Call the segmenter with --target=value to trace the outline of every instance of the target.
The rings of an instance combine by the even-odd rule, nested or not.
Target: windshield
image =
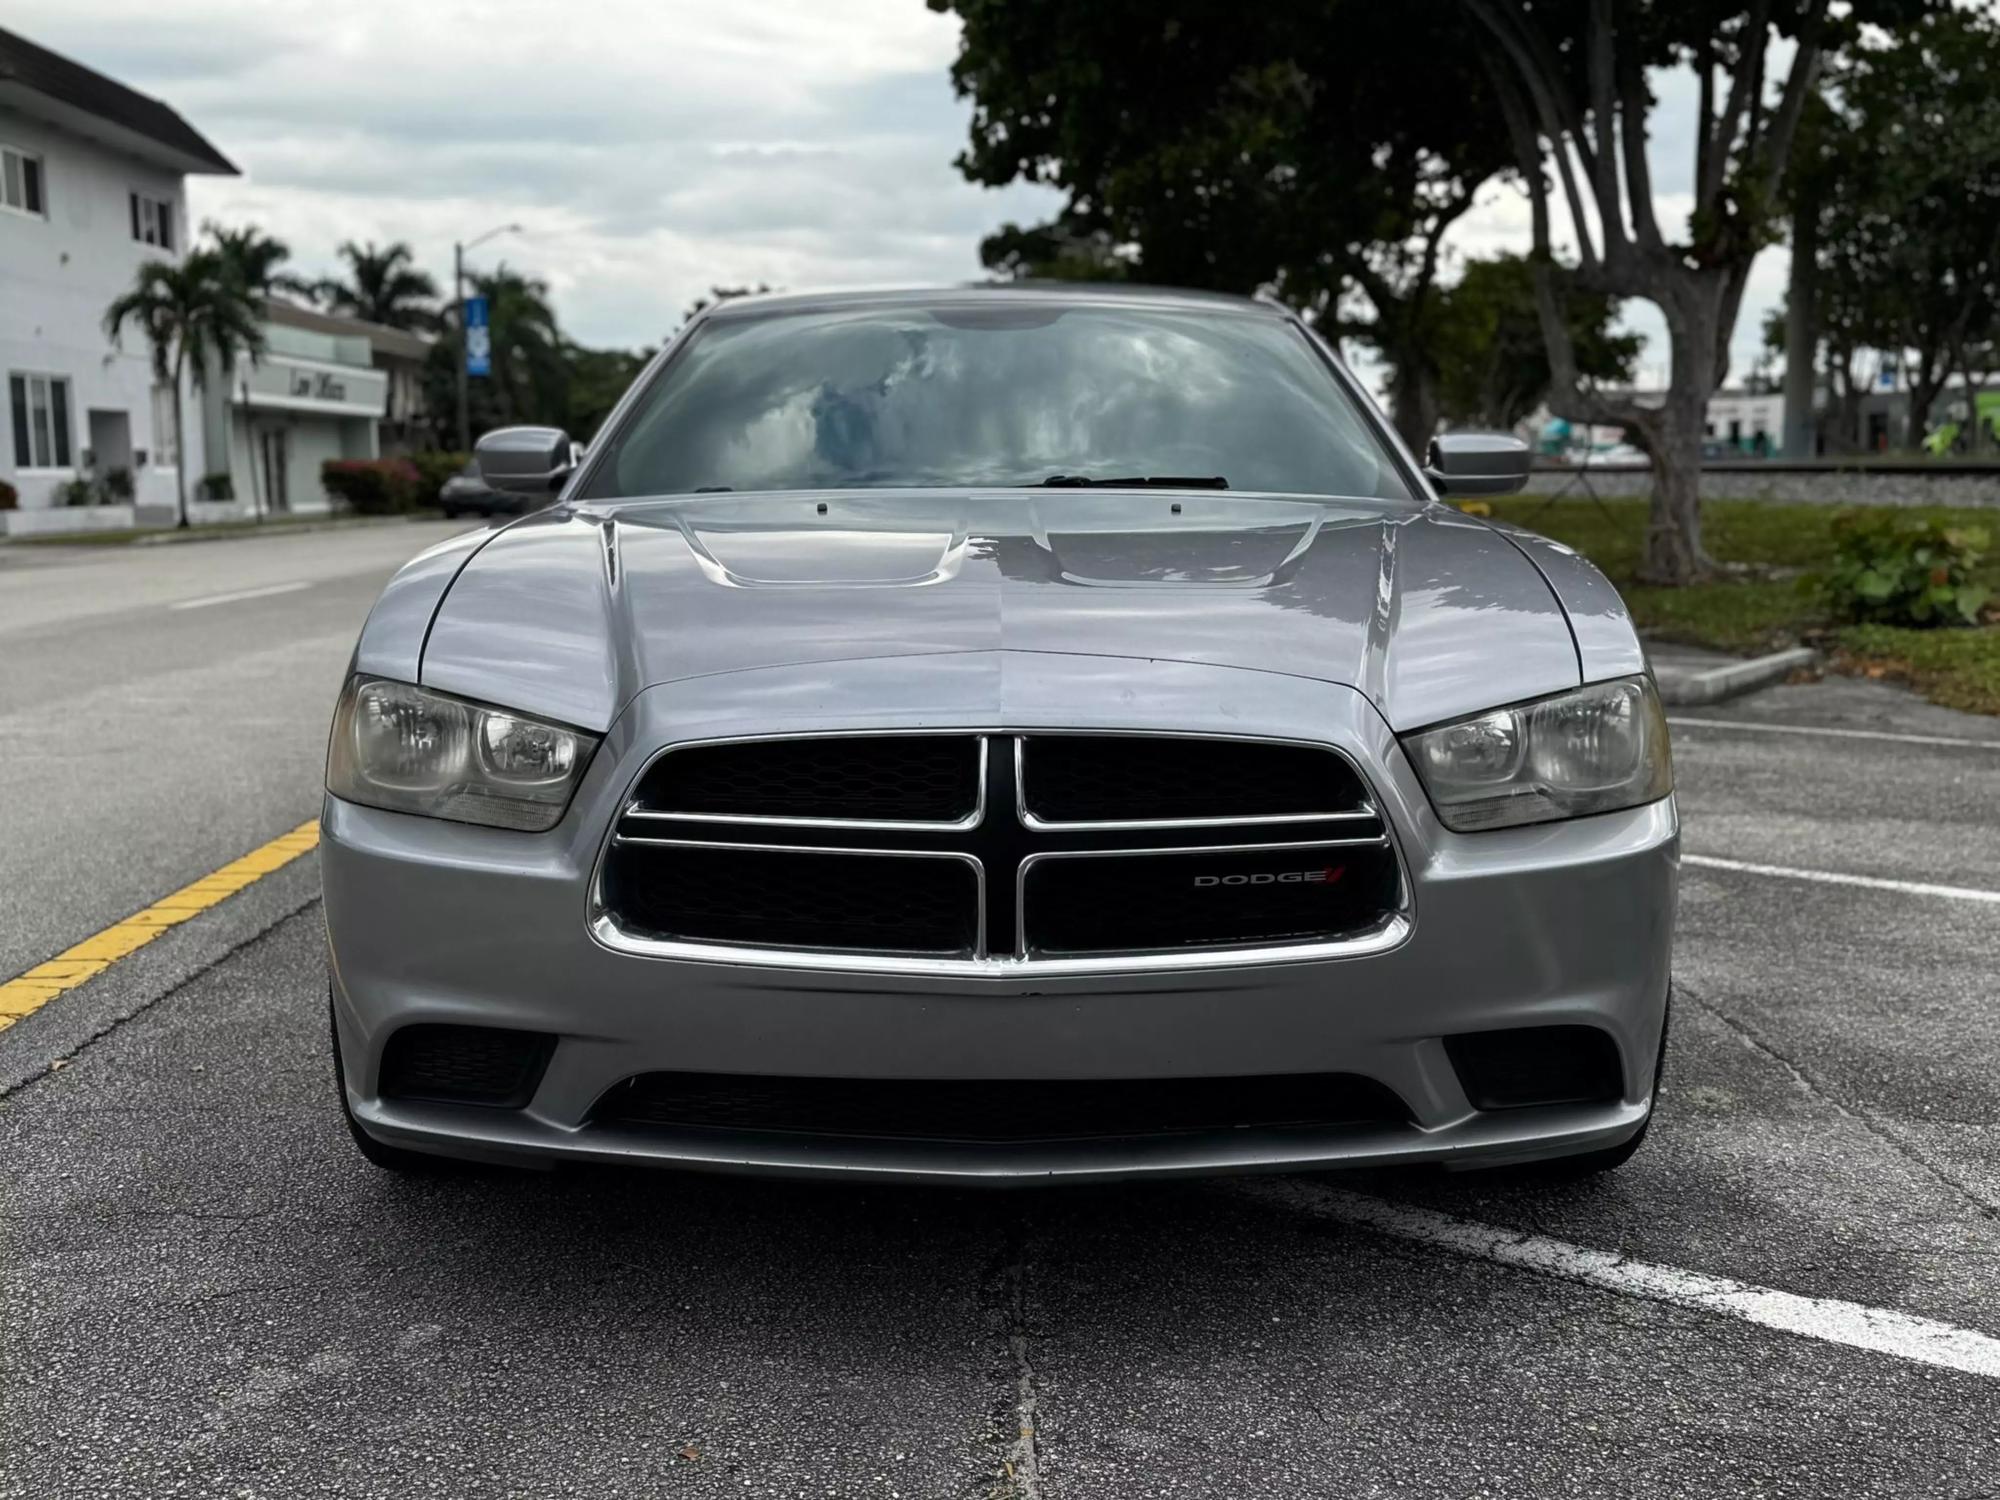
[[[705,324],[644,394],[585,487],[588,497],[609,498],[697,491],[1006,486],[1184,477],[1207,488],[1409,499],[1390,456],[1303,334],[1283,320],[1262,314],[998,303],[982,307],[872,308],[730,317]]]

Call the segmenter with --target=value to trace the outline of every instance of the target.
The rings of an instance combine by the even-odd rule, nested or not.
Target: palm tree
[[[205,389],[209,373],[220,370],[226,380],[239,354],[247,352],[254,361],[265,349],[256,297],[223,251],[205,247],[191,251],[178,263],[150,260],[141,266],[132,289],[114,301],[106,311],[103,325],[114,346],[122,347],[122,333],[128,324],[135,325],[148,341],[155,380],[171,385],[174,402],[179,527],[188,527],[182,381],[187,374],[197,389]]]
[[[491,377],[472,381],[469,397],[474,432],[515,423],[568,425],[573,347],[560,331],[546,282],[525,276],[501,263],[490,273],[467,272],[467,293],[487,301],[491,352]],[[431,352],[425,375],[429,404],[433,411],[448,411],[456,395],[457,362],[463,355],[460,334],[453,315]]]
[[[435,326],[439,318],[434,306],[440,293],[434,279],[416,267],[410,245],[401,241],[379,249],[372,241],[361,247],[350,241],[339,246],[338,253],[348,264],[349,280],[324,279],[314,289],[320,300],[333,312],[400,329],[426,330]]]
[[[492,351],[493,387],[505,422],[554,420],[547,414],[564,412],[567,400],[568,363],[555,313],[548,301],[548,283],[513,272],[502,262],[489,274],[468,274],[473,293],[487,300]]]
[[[253,294],[264,298],[278,292],[310,297],[316,289],[316,283],[278,268],[290,259],[289,247],[253,225],[229,229],[212,220],[203,224],[203,231],[214,241],[215,247]]]

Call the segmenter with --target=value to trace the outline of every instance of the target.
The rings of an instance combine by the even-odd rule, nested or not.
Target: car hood
[[[601,731],[639,690],[697,676],[847,660],[962,652],[1023,651],[1182,661],[1311,678],[1357,687],[1401,730],[1561,690],[1581,681],[1576,647],[1563,609],[1537,566],[1495,529],[1444,506],[1231,494],[1118,491],[895,491],[711,496],[555,508],[499,532],[465,564],[440,604],[421,653],[425,684]]]

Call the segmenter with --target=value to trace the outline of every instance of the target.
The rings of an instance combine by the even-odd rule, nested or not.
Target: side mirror
[[[564,431],[550,427],[518,426],[494,430],[478,438],[474,458],[480,477],[491,488],[505,493],[544,496],[559,490],[577,464],[576,447]]]
[[[1455,496],[1510,495],[1523,489],[1529,475],[1532,455],[1528,444],[1511,435],[1480,433],[1445,433],[1431,440],[1425,464],[1425,475],[1439,492]]]

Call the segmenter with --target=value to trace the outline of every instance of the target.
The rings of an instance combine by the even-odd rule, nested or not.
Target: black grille
[[[606,899],[629,929],[663,940],[964,956],[975,952],[978,919],[977,878],[970,865],[957,859],[654,845],[620,842],[606,866]]]
[[[387,1042],[381,1067],[380,1091],[385,1097],[518,1108],[530,1100],[552,1052],[555,1039],[543,1033],[447,1024],[417,1024],[397,1030]]]
[[[1386,846],[1333,846],[1275,848],[1223,853],[1182,853],[1039,860],[1029,868],[1025,890],[1026,927],[1036,951],[1059,954],[1193,948],[1236,944],[1338,939],[1374,927],[1395,903],[1397,873]]]
[[[648,941],[950,958],[1050,958],[1332,941],[1377,932],[1400,905],[1401,881],[1386,826],[1349,761],[1330,749],[1282,743],[1100,734],[968,734],[864,735],[699,745],[662,755],[647,773],[605,856],[599,898],[615,934]]]
[[[696,746],[666,754],[651,770],[638,791],[642,808],[679,813],[866,820],[951,821],[972,813],[978,793],[978,740],[968,736],[867,736],[765,741]]]
[[[1037,817],[1052,822],[1299,816],[1356,809],[1366,801],[1355,775],[1343,758],[1327,750],[1290,744],[1145,736],[1064,735],[1028,737],[1024,753],[1027,808]]]
[[[1406,1123],[1409,1111],[1393,1092],[1370,1079],[1343,1074],[1111,1081],[873,1080],[655,1073],[631,1079],[603,1098],[593,1116],[601,1124],[995,1143],[1049,1141],[1362,1123]]]

